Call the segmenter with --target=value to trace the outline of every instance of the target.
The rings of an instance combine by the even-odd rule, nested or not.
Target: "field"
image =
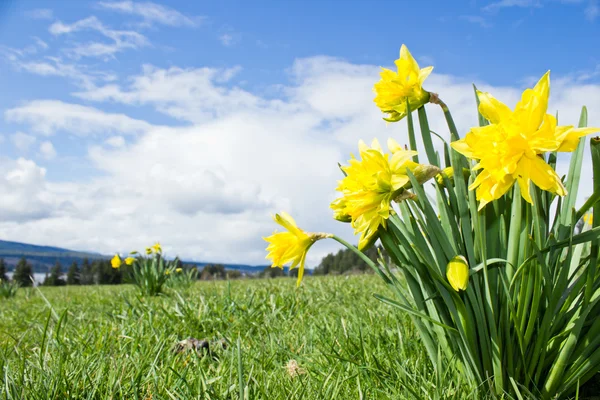
[[[163,399],[186,398],[217,399],[240,398],[240,380],[245,396],[250,399],[415,398],[432,398],[447,391],[452,384],[434,379],[423,349],[407,318],[396,310],[372,298],[372,292],[386,292],[376,277],[369,276],[306,279],[303,287],[296,291],[294,279],[218,282],[200,282],[185,292],[157,298],[139,298],[131,286],[65,287],[21,290],[16,298],[3,301],[0,311],[0,397],[9,399],[118,398]],[[228,343],[226,349],[212,342],[211,356],[200,357],[190,350],[179,353],[174,350],[177,342],[190,337],[214,341],[225,339]]]
[[[186,291],[153,298],[139,298],[133,286],[103,286],[21,289],[15,298],[0,301],[0,399],[239,399],[242,395],[248,399],[449,399],[481,398],[466,387],[455,370],[435,375],[408,316],[373,298],[372,293],[389,294],[375,276],[331,277],[307,278],[300,289],[295,289],[295,280],[284,278],[271,280],[200,282]],[[177,343],[189,337],[208,340],[211,352],[187,350],[177,352]]]

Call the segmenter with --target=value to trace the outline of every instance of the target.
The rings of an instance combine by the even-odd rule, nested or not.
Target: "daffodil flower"
[[[297,285],[299,286],[303,277],[306,255],[311,246],[317,241],[324,238],[333,236],[329,234],[317,233],[308,233],[299,228],[294,220],[289,214],[283,212],[279,214],[274,215],[275,222],[285,228],[286,232],[276,232],[270,236],[263,239],[269,243],[266,249],[268,252],[266,258],[272,260],[272,267],[277,267],[282,268],[286,263],[291,263],[290,270],[299,267]]]
[[[336,189],[344,195],[330,204],[334,211],[334,215],[346,215],[350,217],[352,226],[357,234],[361,234],[358,245],[359,250],[363,250],[370,246],[377,238],[377,231],[379,226],[386,227],[386,221],[392,212],[391,202],[395,199],[404,199],[412,196],[405,190],[411,186],[407,170],[411,171],[421,184],[436,175],[440,171],[437,167],[415,163],[411,159],[417,152],[406,150],[392,139],[388,139],[388,147],[391,153],[384,153],[376,138],[370,148],[363,141],[359,141],[359,151],[361,159],[357,160],[352,156],[349,166],[341,167],[346,175],[340,182]]]
[[[133,265],[133,264],[135,260],[135,258],[133,257],[127,257],[125,260],[125,264],[129,266]]]
[[[422,89],[423,81],[429,76],[434,67],[431,66],[421,69],[418,64],[409,51],[407,47],[403,44],[400,51],[400,58],[395,61],[397,72],[382,67],[381,80],[374,85],[374,91],[376,95],[374,102],[384,113],[389,114],[384,120],[391,122],[399,121],[407,115],[407,102],[412,112],[422,106],[429,101],[430,93]]]
[[[480,161],[474,168],[482,170],[473,183],[469,186],[469,190],[477,189],[476,193],[480,211],[488,203],[503,196],[513,185],[515,181],[519,184],[522,197],[531,204],[530,183],[532,182],[541,189],[562,196],[566,195],[567,191],[558,175],[546,162],[543,156],[545,152],[572,152],[577,146],[579,139],[588,134],[599,131],[599,128],[575,128],[571,126],[557,126],[557,120],[552,114],[546,114],[550,89],[549,70],[532,89],[526,89],[513,111],[488,93],[476,91],[480,101],[479,112],[489,121],[490,125],[472,128],[464,139],[456,141],[451,144],[454,149],[469,158]]]
[[[118,254],[114,254],[116,255],[111,259],[111,264],[112,268],[117,269],[118,267],[119,269],[122,264],[121,258],[120,258]]]

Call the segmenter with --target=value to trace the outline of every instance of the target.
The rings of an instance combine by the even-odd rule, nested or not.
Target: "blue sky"
[[[172,1],[166,2],[98,1],[4,1],[0,4],[0,158],[0,188],[14,193],[0,205],[0,238],[106,252],[125,251],[148,244],[144,241],[162,240],[166,249],[185,257],[213,261],[262,263],[264,248],[260,238],[274,229],[268,214],[287,208],[310,230],[332,230],[352,238],[347,226],[318,225],[329,216],[328,202],[335,196],[336,166],[355,148],[357,140],[405,134],[403,125],[387,129],[372,103],[371,85],[378,79],[378,66],[391,66],[403,42],[422,65],[436,67],[425,87],[440,93],[452,107],[459,126],[466,131],[475,118],[471,82],[492,92],[512,106],[521,91],[551,69],[554,102],[566,124],[574,124],[581,105],[588,104],[591,124],[600,112],[599,84],[600,72],[600,5],[597,0],[515,0],[450,2],[350,1]],[[284,148],[286,168],[274,168],[276,144]],[[313,262],[336,246],[332,244],[316,248]],[[432,125],[444,129],[439,116],[433,116]]]

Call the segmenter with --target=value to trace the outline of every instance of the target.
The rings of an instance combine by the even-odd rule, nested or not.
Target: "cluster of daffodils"
[[[359,241],[356,247],[333,234],[304,232],[287,213],[276,214],[274,220],[285,229],[268,237],[267,257],[275,267],[299,268],[298,286],[302,279],[308,250],[320,239],[332,238],[356,253],[392,288],[396,299],[378,298],[410,314],[435,369],[452,359],[461,364],[458,369],[476,389],[485,387],[498,397],[525,398],[524,393],[536,393],[542,399],[565,398],[575,392],[578,386],[600,371],[600,276],[597,272],[600,256],[600,138],[590,139],[594,179],[592,196],[577,210],[577,196],[586,135],[600,130],[587,126],[587,108],[582,109],[579,126],[559,125],[556,117],[548,113],[551,75],[547,71],[533,88],[526,89],[513,109],[486,92],[476,90],[480,125],[460,135],[448,108],[438,95],[422,88],[433,67],[421,68],[403,44],[395,71],[383,69],[380,80],[374,84],[375,102],[389,123],[407,119],[409,149],[389,138],[386,152],[376,139],[369,145],[360,140],[357,156],[351,155],[336,189],[340,195],[330,205],[335,220],[350,224]],[[436,152],[424,105],[429,103],[440,106],[449,129],[450,143],[437,134],[443,149],[443,158]],[[561,178],[554,170],[558,152],[572,153],[568,176]],[[418,113],[418,123],[428,163],[419,163],[413,113]],[[373,263],[363,252],[379,240],[388,256]],[[575,223],[583,219],[583,229],[575,230]]]
[[[131,267],[137,258],[133,257],[139,253],[136,251],[132,251],[123,261],[119,255],[120,254],[115,254],[111,260],[111,264],[112,268],[116,269],[120,268],[124,264]],[[147,255],[158,254],[162,254],[162,248],[159,242],[156,242],[155,244],[149,247],[146,247],[145,251]]]

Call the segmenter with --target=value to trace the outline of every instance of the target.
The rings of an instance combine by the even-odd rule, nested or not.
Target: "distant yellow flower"
[[[266,258],[272,260],[272,267],[277,267],[282,268],[286,263],[291,263],[290,270],[299,267],[297,285],[299,286],[303,277],[306,255],[311,246],[318,240],[333,236],[329,234],[317,233],[308,233],[297,227],[296,223],[292,217],[283,211],[282,213],[274,215],[274,220],[287,230],[284,232],[276,232],[270,236],[263,239],[269,243],[266,249],[268,252]]]
[[[458,255],[453,258],[447,265],[446,274],[448,281],[455,291],[466,290],[468,284],[469,276],[469,269],[467,261],[465,257]]]
[[[397,72],[382,67],[381,80],[374,85],[374,91],[376,94],[374,101],[379,108],[385,113],[389,114],[388,118],[383,119],[389,122],[396,122],[403,118],[407,115],[407,100],[409,104],[412,112],[422,106],[429,101],[430,93],[422,89],[422,84],[434,68],[431,66],[421,69],[418,64],[404,44],[403,44],[400,51],[400,58],[395,61]]]
[[[150,247],[146,247],[145,251],[147,255],[149,255],[153,253],[153,248]]]
[[[121,267],[122,263],[121,259],[118,254],[114,254],[116,255],[111,259],[111,267],[116,269]]]
[[[591,212],[586,214],[583,217],[584,222],[589,225],[592,225],[593,223],[593,215]]]
[[[162,248],[159,242],[157,242],[152,246],[152,250],[156,253],[160,253],[162,252]]]
[[[133,265],[133,264],[135,260],[135,258],[131,257],[127,257],[125,260],[125,264],[129,266]]]
[[[480,210],[488,203],[503,196],[512,186],[516,180],[519,184],[522,196],[527,202],[532,203],[530,192],[530,181],[542,189],[564,197],[567,193],[559,176],[544,160],[543,153],[552,151],[571,152],[576,148],[579,138],[600,130],[599,128],[575,128],[571,126],[557,126],[556,117],[546,113],[548,103],[550,84],[548,71],[532,89],[526,89],[513,111],[488,93],[477,91],[480,102],[479,111],[491,124],[483,127],[473,127],[464,139],[451,143],[454,149],[469,158],[479,160],[475,168],[482,170],[469,188],[471,190],[477,188],[477,198],[480,202]]]
[[[177,273],[181,273],[182,272],[182,268],[176,268],[175,272]]]
[[[170,275],[171,272],[168,268],[165,272],[165,275]]]
[[[391,200],[398,200],[413,196],[404,189],[410,187],[410,180],[407,174],[407,170],[411,171],[421,184],[439,172],[439,168],[433,166],[417,164],[410,159],[416,152],[403,149],[399,144],[392,139],[387,140],[391,154],[384,153],[378,141],[374,139],[370,148],[363,142],[359,141],[359,151],[361,160],[356,160],[353,155],[349,162],[351,164],[342,168],[346,175],[340,182],[336,189],[344,195],[330,204],[334,211],[334,215],[348,215],[356,234],[360,234],[358,248],[362,250],[370,246],[377,238],[377,230],[379,226],[384,226],[392,211]]]

